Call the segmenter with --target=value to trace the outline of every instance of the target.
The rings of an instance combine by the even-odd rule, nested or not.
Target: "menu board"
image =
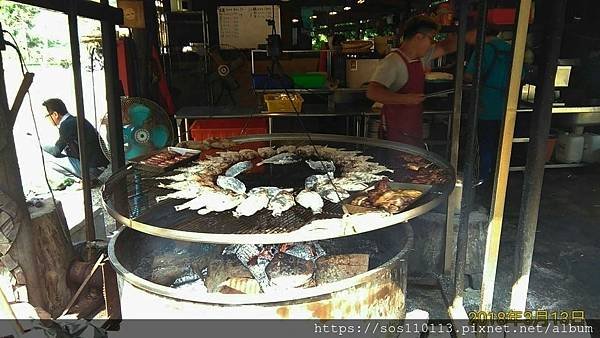
[[[219,40],[220,47],[224,49],[256,49],[259,44],[266,44],[266,40],[268,35],[272,34],[272,27],[267,24],[267,19],[274,19],[277,34],[280,34],[281,27],[280,20],[280,7],[277,5],[252,5],[248,6],[217,6],[218,18]]]

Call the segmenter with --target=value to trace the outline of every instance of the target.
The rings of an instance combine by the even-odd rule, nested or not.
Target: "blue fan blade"
[[[166,146],[169,138],[169,130],[166,126],[160,125],[151,130],[151,134],[150,139],[152,143],[156,148],[160,149]]]
[[[124,143],[127,143],[133,140],[133,136],[135,129],[136,128],[132,125],[131,124],[123,126],[123,135]]]
[[[125,159],[128,160],[135,158],[142,155],[146,154],[148,151],[147,147],[145,147],[139,144],[135,143],[131,143],[126,149],[125,154]]]
[[[151,113],[150,108],[144,105],[140,104],[133,104],[128,110],[128,115],[131,122],[135,127],[142,127],[146,120],[150,117]]]

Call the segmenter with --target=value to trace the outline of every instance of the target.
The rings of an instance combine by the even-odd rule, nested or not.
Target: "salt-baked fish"
[[[319,193],[321,197],[330,201],[334,203],[338,203],[343,200],[349,197],[349,193],[345,190],[330,183],[326,184],[318,185],[316,189],[318,194]]]
[[[244,183],[237,179],[233,177],[224,176],[220,175],[217,179],[217,185],[223,189],[232,191],[233,192],[237,194],[244,194],[246,191],[246,187]]]
[[[179,182],[172,182],[168,184],[160,183],[157,184],[157,187],[160,188],[170,189],[177,190],[187,190],[191,188],[197,188],[199,189],[203,187],[199,182],[193,181],[183,181]]]
[[[283,189],[278,187],[268,186],[264,186],[262,187],[256,187],[251,189],[248,193],[249,194],[254,194],[263,192],[266,193],[269,198],[272,198],[282,191],[293,192],[293,188],[289,188]]]
[[[315,190],[318,185],[325,184],[329,182],[334,178],[333,173],[328,173],[330,174],[316,175],[312,175],[306,178],[305,181],[305,189],[308,190]]]
[[[307,209],[311,209],[314,214],[321,213],[324,204],[322,199],[320,195],[316,192],[308,190],[301,190],[296,197],[296,202],[300,205]]]
[[[267,209],[272,211],[272,215],[276,217],[281,215],[285,211],[289,209],[295,205],[294,196],[290,192],[282,190],[277,195],[270,199]]]
[[[188,209],[193,210],[198,210],[203,208],[207,205],[209,198],[213,198],[213,195],[205,191],[199,193],[199,196],[185,203],[178,205],[174,206],[175,211],[180,211]]]
[[[196,187],[192,187],[192,188],[186,190],[182,190],[173,192],[166,195],[156,197],[156,201],[158,202],[169,199],[193,199],[198,196],[198,193],[200,189]]]
[[[336,171],[335,165],[332,161],[322,160],[315,160],[317,161],[310,160],[306,160],[306,162],[309,166],[311,169],[316,170],[322,172],[332,172],[332,173]]]
[[[369,185],[365,183],[360,180],[342,177],[343,178],[336,178],[333,180],[333,184],[337,187],[338,187],[347,191],[361,191],[366,189]]]
[[[189,180],[193,180],[193,179],[195,175],[190,173],[180,173],[180,174],[165,176],[145,177],[141,179],[146,180],[168,180],[170,181],[181,182]]]
[[[224,176],[233,177],[235,177],[240,174],[252,168],[252,162],[250,161],[242,161],[244,162],[239,162],[233,165],[225,172]]]
[[[257,166],[259,166],[265,164],[274,164],[281,165],[295,163],[301,161],[302,159],[301,157],[295,154],[291,153],[280,153],[280,154],[273,156],[262,161],[257,164]]]
[[[233,214],[234,217],[246,216],[250,216],[254,214],[262,209],[267,207],[270,199],[266,192],[258,192],[253,194],[249,194],[237,207]]]
[[[207,203],[204,208],[197,210],[198,214],[204,215],[209,213],[213,211],[218,212],[229,210],[234,208],[238,205],[244,200],[244,196],[232,194],[227,192],[219,191],[206,192]]]

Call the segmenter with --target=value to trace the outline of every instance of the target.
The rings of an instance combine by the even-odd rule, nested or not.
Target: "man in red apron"
[[[403,41],[399,48],[392,51],[380,62],[368,86],[367,97],[372,100],[383,104],[381,115],[381,130],[383,138],[393,141],[406,143],[422,147],[423,143],[422,117],[424,96],[425,70],[431,60],[456,50],[456,42],[454,37],[435,44],[434,37],[439,29],[439,25],[427,16],[418,16],[410,19],[406,23],[403,35]]]

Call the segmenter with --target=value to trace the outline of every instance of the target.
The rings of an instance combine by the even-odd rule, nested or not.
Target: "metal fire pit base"
[[[387,229],[348,238],[335,239],[330,241],[346,241],[339,244],[352,250],[351,243],[361,236],[370,236],[377,239],[379,253],[371,259],[374,265],[366,272],[353,277],[314,287],[302,289],[290,289],[255,295],[208,293],[191,294],[166,286],[153,283],[133,273],[146,254],[157,248],[170,247],[163,242],[172,240],[151,236],[125,227],[109,243],[109,257],[117,272],[123,319],[280,319],[284,318],[297,319],[403,319],[405,314],[407,264],[406,257],[413,244],[413,230],[407,222]]]

